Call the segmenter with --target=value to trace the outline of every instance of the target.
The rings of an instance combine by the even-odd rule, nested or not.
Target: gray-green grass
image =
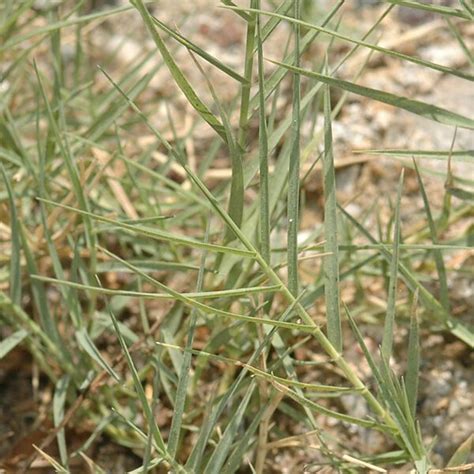
[[[452,161],[472,162],[473,150],[446,150],[364,150],[363,154],[384,156],[415,170],[425,214],[424,227],[407,232],[403,227],[404,175],[402,171],[389,222],[378,239],[366,223],[370,215],[380,222],[375,205],[354,218],[337,198],[332,126],[351,93],[454,127],[474,129],[474,120],[449,109],[358,84],[372,52],[472,82],[472,69],[455,69],[381,47],[374,41],[383,20],[401,5],[437,14],[473,66],[461,24],[473,18],[468,2],[461,1],[457,8],[390,0],[373,25],[358,38],[341,33],[343,0],[309,18],[309,2],[248,0],[243,7],[223,0],[221,7],[245,26],[240,69],[211,54],[211,44],[197,44],[149,7],[156,3],[131,0],[130,5],[90,12],[85,2],[53,2],[43,9],[30,2],[3,1],[0,6],[3,68],[0,103],[0,193],[2,228],[0,275],[1,360],[21,346],[46,378],[53,395],[47,411],[54,426],[20,467],[25,473],[39,456],[59,472],[69,472],[82,463],[94,472],[107,472],[88,452],[99,437],[131,449],[142,463],[131,472],[270,472],[270,458],[292,446],[303,448],[300,464],[321,464],[343,472],[371,469],[380,472],[406,462],[423,474],[432,467],[431,446],[426,446],[416,411],[421,362],[420,331],[448,333],[473,348],[474,331],[453,312],[444,253],[470,249],[466,234],[443,241],[443,232],[472,213],[473,179],[451,174]],[[132,12],[154,46],[119,70],[111,65],[122,49],[101,56],[97,69],[88,56],[87,37],[105,21],[112,22]],[[168,112],[169,124],[155,122],[153,110],[174,100],[147,93],[154,75],[165,69],[194,112],[192,126],[182,135]],[[324,221],[301,243],[302,191],[312,170],[321,160]],[[386,312],[381,319],[365,313],[364,293],[346,302],[341,286],[362,288],[367,277],[386,283]],[[375,455],[334,439],[349,426],[383,433],[387,452]],[[439,215],[433,210],[423,182],[429,174],[446,184],[443,207]],[[407,373],[394,373],[391,362],[400,357],[393,344],[399,326],[407,327]],[[337,72],[356,51],[366,51],[367,57],[353,77],[342,80]],[[288,32],[280,57],[265,57],[265,46],[277,28]],[[227,160],[231,175],[215,184],[206,178],[217,157]],[[233,100],[224,103],[209,68],[219,71],[234,88]],[[370,370],[370,378],[361,376],[347,349],[357,343]],[[381,341],[380,352],[372,353],[362,332],[369,323],[374,325]],[[366,414],[352,413],[339,401],[348,393],[362,401]],[[453,468],[469,462],[468,442],[461,445],[448,464]],[[190,148],[196,128],[206,126],[209,132],[193,158]],[[181,66],[174,53],[187,48],[195,73]],[[71,438],[80,425],[87,425],[88,438],[79,447]],[[422,162],[433,159],[446,161],[446,173],[425,167]],[[439,280],[439,297],[426,290],[425,282]],[[63,56],[65,38],[73,43],[72,58]],[[334,44],[349,44],[344,56],[334,55]],[[306,53],[315,44],[324,52],[308,60]],[[276,105],[283,99],[289,103],[282,118]],[[317,456],[303,449],[317,439]],[[337,103],[332,105],[331,91],[343,91]],[[315,262],[307,278],[307,259]],[[50,455],[51,444],[57,443],[57,455]],[[193,17],[181,19],[182,25],[192,24]],[[287,98],[284,85],[292,85]],[[310,137],[301,133],[310,126]]]

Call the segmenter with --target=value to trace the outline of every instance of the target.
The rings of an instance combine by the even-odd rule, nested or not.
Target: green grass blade
[[[179,440],[185,408],[192,358],[192,349],[196,327],[198,312],[194,308],[191,313],[185,351],[184,352],[182,362],[179,373],[179,379],[177,387],[174,408],[174,413],[168,438],[168,449],[170,456],[175,457],[177,452]],[[206,255],[207,254],[203,253],[201,260],[196,287],[196,292],[202,292],[204,284],[204,274]],[[208,221],[206,240],[208,240],[209,228],[209,223]]]
[[[465,79],[470,81],[474,81],[474,76],[468,73],[418,58],[394,51],[377,45],[354,39],[352,37],[341,34],[336,31],[326,28],[317,26],[307,22],[300,20],[296,18],[266,11],[253,9],[244,9],[251,13],[253,12],[279,18],[294,24],[298,24],[307,29],[313,29],[331,36],[338,39],[352,43],[395,58],[416,64],[425,68],[432,69],[447,74]]]
[[[412,460],[416,462],[425,458],[425,451],[421,437],[414,418],[411,413],[408,403],[405,384],[399,380],[389,366],[386,359],[382,356],[380,373],[382,378],[382,383],[380,387],[384,398],[392,413],[396,421],[399,428],[400,438],[399,444],[406,450]]]
[[[85,328],[81,328],[76,330],[75,335],[77,341],[80,347],[104,370],[113,378],[118,382],[120,382],[120,377],[113,369],[105,360],[102,356],[97,348],[91,339]]]
[[[388,432],[391,431],[389,427],[378,422],[347,415],[328,408],[311,400],[284,386],[279,385],[276,381],[272,384],[276,389],[283,392],[284,394],[303,406],[310,408],[312,411],[350,424],[367,428],[373,428]]]
[[[116,413],[113,412],[103,417],[95,427],[93,431],[82,445],[77,449],[71,453],[71,457],[74,457],[82,452],[87,452],[93,444],[96,439],[101,435],[108,425],[112,424],[117,417]]]
[[[174,30],[169,27],[154,16],[152,16],[153,22],[161,29],[189,50],[192,51],[217,68],[229,76],[241,83],[246,83],[247,79],[220,61],[214,56],[213,56]]]
[[[85,211],[89,211],[88,201],[83,189],[76,163],[69,146],[64,133],[64,112],[61,106],[58,114],[55,114],[48,99],[44,85],[43,80],[40,75],[36,63],[34,63],[35,72],[42,98],[46,106],[47,114],[51,131],[51,135],[58,147],[64,160],[72,183],[73,189],[80,207]],[[95,253],[96,240],[92,229],[92,225],[88,215],[83,215],[84,219],[85,235],[87,246],[91,253],[90,265],[92,270],[95,270],[95,262],[96,264]]]
[[[60,258],[53,241],[50,230],[48,226],[46,214],[43,203],[40,203],[40,209],[42,225],[43,225],[44,235],[52,264],[57,280],[64,280],[64,273]],[[70,293],[66,287],[62,287],[61,290],[63,299],[67,304],[71,317],[73,325],[77,328],[81,326],[82,322],[82,310],[79,301],[74,297],[75,295]],[[30,277],[34,279],[37,278],[41,278],[37,275],[31,275]],[[43,184],[43,188],[45,188],[44,183]]]
[[[433,253],[437,270],[440,289],[440,300],[441,304],[448,313],[450,309],[448,282],[447,279],[447,275],[442,253],[440,249],[434,249]],[[423,201],[431,236],[431,239],[434,245],[439,244],[438,239],[436,225],[432,215],[431,208],[427,194],[425,190],[422,178],[415,159],[413,157],[413,161]]]
[[[244,68],[244,75],[246,82],[241,85],[240,100],[238,143],[242,150],[246,150],[248,129],[250,96],[250,91],[252,80],[254,57],[256,18],[256,13],[249,13],[248,15],[245,47]],[[251,7],[255,7],[257,0],[250,0]]]
[[[18,21],[27,10],[34,4],[34,0],[26,0],[20,4],[15,6],[19,6],[14,11],[10,10],[12,5],[8,5],[8,1],[2,5],[2,17],[4,14],[4,18],[2,18],[2,22],[0,25],[0,35],[5,38],[7,38],[17,25]],[[18,2],[12,2],[13,4]]]
[[[468,461],[474,446],[474,434],[470,434],[466,440],[461,443],[452,456],[449,461],[447,467],[453,468],[457,466],[461,466],[467,463]]]
[[[257,17],[257,42],[258,64],[259,109],[259,165],[260,175],[259,204],[260,208],[259,237],[260,250],[263,258],[270,264],[271,262],[270,237],[270,221],[269,198],[269,182],[268,159],[268,136],[265,103],[265,85],[263,54],[263,41],[260,14]]]
[[[408,350],[407,359],[408,357],[406,375],[406,392],[409,406],[413,419],[416,415],[416,407],[418,394],[420,359],[419,325],[417,312],[418,296],[418,292],[416,291],[413,297],[413,301],[411,313]]]
[[[0,360],[2,359],[28,336],[28,332],[24,329],[20,329],[6,337],[0,342]]]
[[[368,348],[366,344],[363,336],[361,332],[349,310],[346,304],[343,302],[344,309],[350,325],[356,339],[361,349],[375,379],[380,386],[382,382],[382,377],[380,373],[380,370],[371,352]]]
[[[243,11],[237,10],[237,14],[245,21],[248,22],[249,20],[249,15]],[[231,7],[235,7],[236,6],[235,3],[231,0],[221,0],[221,4],[222,2],[223,4]]]
[[[400,240],[401,236],[400,225],[400,209],[404,176],[403,168],[399,181],[398,191],[396,201],[394,219],[394,230],[392,256],[390,264],[390,275],[387,302],[387,309],[385,318],[383,336],[381,352],[383,356],[388,363],[392,354],[395,323],[396,305],[399,267]]]
[[[446,181],[448,177],[447,171],[439,171],[431,167],[423,166],[419,166],[419,170],[422,175],[432,176],[440,179]],[[454,182],[457,185],[463,185],[469,187],[474,187],[474,180],[470,179],[469,177],[452,175],[452,181],[451,185],[452,187]],[[415,169],[411,157],[402,157],[392,156],[392,158],[399,161],[405,168]],[[449,219],[449,214],[446,207],[445,214],[446,212],[446,217],[442,222],[438,222],[438,225],[443,224],[439,229],[440,231],[445,229]]]
[[[123,222],[112,219],[89,212],[54,202],[46,199],[38,198],[41,201],[54,206],[63,208],[76,213],[89,217],[94,220],[106,223],[129,232],[153,239],[171,242],[196,248],[218,252],[230,253],[244,257],[248,257],[252,258],[254,256],[252,252],[246,250],[201,242],[195,239],[181,236],[154,228],[143,226],[138,226],[127,224]]]
[[[288,244],[288,287],[293,296],[297,296],[299,289],[298,262],[298,240],[299,218],[300,182],[300,119],[300,104],[301,98],[299,66],[300,62],[300,25],[295,23],[294,28],[295,43],[294,60],[292,116],[291,137],[291,147],[288,177],[288,198],[287,206],[288,228],[287,234]],[[300,2],[296,1],[294,4],[293,14],[298,20],[300,16]]]
[[[56,386],[53,399],[53,418],[55,427],[58,427],[61,423],[64,417],[64,413],[68,388],[70,380],[70,376],[66,375],[60,378]],[[61,462],[64,466],[68,466],[68,457],[65,433],[64,427],[58,432],[57,437],[58,445]]]
[[[197,66],[201,72],[207,84],[216,105],[219,111],[225,131],[226,138],[226,142],[228,146],[231,159],[232,173],[231,177],[229,203],[228,204],[228,213],[239,228],[242,224],[244,204],[244,181],[242,155],[241,150],[235,140],[233,134],[231,124],[214,88],[196,59],[192,56]],[[235,237],[228,227],[227,232],[223,242],[231,241]],[[242,84],[242,88],[246,87]]]
[[[236,383],[234,382],[230,388],[225,393],[217,407],[215,406],[216,398],[215,390],[211,395],[210,399],[205,406],[204,413],[204,417],[198,438],[191,452],[185,465],[186,472],[200,472],[200,468],[204,452],[208,439],[216,425],[219,414],[219,405],[222,406],[224,400],[226,401],[234,395],[235,387]]]
[[[474,332],[469,326],[465,325],[447,313],[437,300],[422,284],[414,274],[401,262],[399,264],[399,271],[405,283],[413,293],[418,289],[421,301],[433,314],[439,321],[443,322],[448,330],[471,347],[474,347]],[[365,227],[354,218],[344,209],[338,205],[340,210],[361,233],[373,243],[377,243],[376,239],[370,234]],[[392,256],[388,248],[381,247],[379,251],[383,258],[389,263],[392,261]]]
[[[324,257],[323,264],[328,339],[338,351],[342,351],[342,334],[339,301],[339,267],[338,244],[336,187],[331,117],[330,88],[326,85],[324,88],[324,143],[323,166],[324,210],[324,219],[325,251],[331,255]]]
[[[285,386],[299,388],[309,391],[321,394],[342,393],[347,392],[356,393],[359,392],[351,387],[343,387],[311,383],[301,382],[297,380],[293,380],[277,376],[272,373],[268,373],[250,365],[249,364],[239,363],[239,365],[246,368],[256,376],[271,382],[273,381]]]
[[[46,26],[33,29],[27,33],[19,34],[10,39],[1,46],[0,47],[0,53],[11,49],[11,48],[36,36],[54,32],[55,31],[72,26],[91,22],[97,20],[102,20],[109,16],[115,15],[121,13],[132,10],[134,8],[130,6],[120,6],[120,7],[103,10],[87,15],[75,17],[65,20],[61,20],[51,23]]]
[[[372,149],[370,150],[354,150],[353,153],[361,153],[371,155],[376,155],[391,156],[411,158],[411,157],[432,159],[447,161],[451,155],[452,161],[472,162],[474,159],[474,150],[458,150],[454,151],[448,150],[413,150],[391,149]]]
[[[7,321],[12,327],[20,327],[19,331],[26,330],[32,336],[31,340],[35,342],[40,341],[43,346],[47,349],[48,353],[58,361],[60,361],[69,373],[73,371],[72,366],[63,360],[63,355],[58,349],[55,343],[43,329],[19,306],[14,304],[3,292],[0,292],[0,307],[2,319]],[[5,345],[8,349],[8,343],[5,342]],[[48,375],[52,375],[50,371]]]
[[[473,192],[454,186],[451,185],[446,187],[446,191],[449,195],[454,196],[459,199],[465,201],[469,201],[474,202],[474,192]]]
[[[123,296],[158,300],[163,299],[173,299],[173,296],[166,294],[147,292],[124,290],[117,290],[83,284],[75,282],[37,275],[32,275],[31,279],[77,289],[93,292],[99,294],[115,296]],[[195,292],[184,292],[180,294],[186,298],[198,299],[236,298],[253,294],[276,292],[280,290],[280,286],[276,285],[270,286],[262,286],[239,288],[235,288],[227,290],[222,290]],[[128,271],[134,273],[138,271],[141,274],[146,274],[140,267],[133,264],[133,261],[127,260],[128,266],[117,265],[119,271]]]
[[[404,244],[400,243],[399,248],[405,250],[410,250],[414,251],[419,250],[448,251],[463,250],[467,250],[471,248],[469,245],[461,245],[439,244]],[[391,243],[385,243],[369,244],[362,244],[358,245],[354,244],[339,244],[339,250],[354,252],[372,249],[386,249]],[[309,250],[304,248],[301,250]]]
[[[278,18],[273,17],[268,20],[266,24],[262,26],[262,21],[261,24],[261,31],[260,36],[262,43],[266,40],[282,21]],[[293,5],[293,0],[284,0],[281,4],[277,6],[275,12],[277,13],[286,14],[290,10]],[[258,52],[258,43],[255,48],[255,52]],[[259,9],[261,8],[259,0],[257,7]]]
[[[241,321],[249,322],[253,324],[262,324],[289,329],[295,329],[304,332],[314,333],[315,326],[307,324],[302,324],[286,322],[238,314],[212,307],[176,291],[141,271],[126,261],[121,259],[117,256],[103,248],[102,250],[105,254],[115,259],[133,270],[147,281],[153,284],[171,296],[176,300],[188,305],[201,311],[206,314],[230,318]]]
[[[446,21],[448,25],[449,29],[461,48],[472,67],[474,64],[474,55],[472,51],[468,46],[464,40],[462,34],[454,23],[450,19],[446,18]]]
[[[8,108],[3,113],[4,117],[0,121],[0,137],[2,138],[1,143],[9,149],[7,152],[11,157],[12,154],[20,158],[22,164],[30,173],[35,174],[35,170],[31,162],[28,158],[28,154],[23,145],[20,136],[17,125]]]
[[[286,75],[286,70],[279,68],[266,80],[265,95],[266,100],[272,93],[281,83],[281,82]],[[320,33],[314,30],[312,31],[308,31],[301,40],[300,49],[300,53],[303,53],[313,42]],[[334,17],[342,6],[345,0],[339,0],[335,5],[323,19],[321,25],[326,26]],[[295,63],[295,50],[286,55],[283,62],[287,64]],[[258,93],[251,99],[250,106],[250,110],[252,111],[257,109],[259,100]],[[357,46],[342,59],[336,69],[342,65],[350,56],[356,50]],[[368,31],[372,31],[372,27],[371,29]]]
[[[27,272],[30,274],[33,297],[39,313],[40,326],[47,336],[58,348],[65,349],[60,341],[60,337],[55,323],[52,317],[47,303],[48,299],[46,295],[46,290],[42,283],[31,278],[32,275],[38,274],[37,266],[29,245],[26,230],[20,225],[20,233],[23,251],[25,256]]]
[[[472,20],[472,16],[467,13],[466,11],[459,9],[446,6],[429,3],[422,3],[417,1],[411,0],[386,0],[390,3],[397,5],[421,10],[448,16],[452,16],[469,20]]]
[[[21,284],[21,245],[18,216],[17,214],[14,196],[10,181],[6,173],[4,166],[0,162],[0,170],[6,187],[10,211],[11,254],[10,258],[9,281],[10,297],[13,303],[20,306],[22,289]]]
[[[117,94],[111,94],[110,99],[111,102],[108,107],[104,107],[104,109],[97,117],[84,133],[84,136],[92,143],[98,141],[105,133],[118,119],[125,111],[128,107],[127,103],[121,103],[117,98]],[[144,74],[127,92],[127,96],[132,100],[137,97],[140,93],[144,91],[154,76],[159,67],[158,66],[148,73]],[[83,145],[78,142],[77,147],[72,147],[74,152],[78,153]],[[99,70],[103,71],[99,66]]]
[[[205,469],[205,472],[211,474],[219,474],[222,472],[222,468],[229,453],[232,447],[232,444],[237,436],[244,416],[256,387],[256,385],[253,381],[250,385],[237,410],[233,415],[228,425],[225,430],[221,439],[215,448],[213,453],[208,462]]]
[[[466,12],[470,17],[471,19],[474,18],[474,5],[472,4],[472,0],[459,0],[459,1]]]
[[[380,90],[358,85],[341,79],[337,79],[330,76],[307,70],[287,64],[276,61],[270,61],[273,63],[286,68],[291,71],[316,79],[331,86],[339,88],[355,94],[375,100],[410,112],[433,121],[466,129],[474,129],[474,120],[448,110],[438,107],[434,105],[400,96]]]
[[[208,202],[203,199],[190,191],[184,190],[180,184],[165,176],[148,168],[148,167],[134,161],[121,156],[120,158],[129,166],[137,169],[163,183],[168,188],[169,188],[181,198],[186,199],[186,201],[190,201],[193,203],[197,203],[207,210],[212,209]]]
[[[261,421],[264,416],[270,402],[268,402],[261,407],[256,415],[252,417],[251,422],[243,436],[239,436],[241,437],[234,450],[228,458],[222,468],[222,474],[233,474],[238,471],[239,467],[242,465],[242,461],[249,448],[254,434],[257,430]]]
[[[146,8],[142,0],[131,0],[132,4],[139,12],[148,31],[155,43],[164,61],[178,86],[199,115],[218,133],[225,142],[226,136],[224,128],[222,124],[201,100],[196,93],[174,60],[172,56],[155,27],[152,16]]]
[[[127,346],[124,340],[116,318],[112,311],[109,308],[109,313],[119,342],[132,376],[134,386],[140,402],[151,433],[152,433],[157,448],[162,456],[171,462],[171,459],[168,454],[160,431],[157,425],[156,420],[146,396],[138,373]]]

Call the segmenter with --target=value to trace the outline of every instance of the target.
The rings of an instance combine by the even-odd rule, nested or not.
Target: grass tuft
[[[343,2],[270,1],[250,0],[239,6],[228,0],[199,13],[216,16],[212,25],[200,25],[200,14],[178,16],[150,1],[131,0],[130,5],[91,10],[92,2],[7,2],[0,5],[0,52],[4,65],[0,80],[0,299],[2,383],[21,398],[20,381],[27,378],[36,423],[45,427],[26,436],[11,434],[15,446],[29,444],[18,469],[26,473],[40,464],[59,472],[151,472],[262,473],[288,469],[274,460],[296,459],[292,469],[389,472],[403,465],[424,473],[438,466],[418,401],[423,393],[428,341],[435,339],[463,350],[474,347],[474,333],[455,283],[466,277],[472,242],[470,226],[474,183],[468,172],[474,152],[462,146],[463,132],[474,129],[474,120],[449,106],[374,87],[373,66],[411,68],[465,84],[473,80],[467,23],[474,13],[466,0],[453,7],[409,0],[389,0],[366,15],[373,20],[366,28],[347,19],[354,6]],[[359,127],[371,105],[455,130],[451,149],[371,143],[356,147],[354,158],[338,143],[347,118],[357,110]],[[467,67],[450,67],[384,43],[388,18],[393,23],[399,7],[420,10],[442,20],[436,30],[457,47]],[[453,471],[468,470],[473,438],[467,438],[444,463]],[[101,446],[120,446],[134,466],[110,466],[98,453]],[[367,181],[380,168],[378,198],[369,202],[363,195]],[[377,455],[362,441],[382,438]],[[346,170],[360,173],[346,192]],[[6,466],[19,459],[6,449]],[[187,7],[175,1],[179,13]],[[214,25],[225,25],[216,35]]]

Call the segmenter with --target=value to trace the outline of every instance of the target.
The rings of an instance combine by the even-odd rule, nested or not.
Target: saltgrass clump
[[[453,311],[445,253],[466,250],[470,244],[464,234],[445,242],[441,233],[472,213],[473,179],[453,175],[452,162],[472,162],[472,150],[433,150],[363,150],[364,156],[383,155],[401,160],[406,171],[413,168],[424,211],[424,226],[407,233],[403,227],[405,174],[402,168],[385,229],[377,208],[367,208],[356,217],[338,197],[333,125],[351,94],[454,128],[473,130],[474,119],[430,102],[358,84],[373,54],[464,81],[473,81],[472,59],[462,27],[474,14],[467,1],[453,7],[398,0],[384,1],[373,24],[359,39],[344,31],[343,0],[333,2],[314,19],[307,2],[250,0],[245,7],[221,0],[227,16],[245,27],[241,70],[182,32],[194,17],[184,18],[179,28],[164,20],[152,1],[131,0],[130,4],[89,12],[86,2],[6,2],[1,7],[1,53],[3,58],[0,139],[2,228],[0,315],[4,326],[0,357],[9,358],[20,346],[31,355],[31,367],[48,379],[41,388],[52,400],[35,403],[50,415],[51,426],[20,461],[25,472],[41,457],[60,473],[89,467],[94,473],[129,468],[103,466],[93,451],[100,439],[128,448],[136,462],[130,472],[269,472],[287,469],[272,460],[285,452],[297,456],[296,469],[329,466],[330,471],[385,470],[395,465],[407,465],[419,472],[428,472],[435,463],[417,417],[421,358],[420,331],[445,333],[473,348],[473,329]],[[441,19],[469,61],[465,69],[451,67],[384,47],[374,39],[384,20],[400,6],[428,11]],[[89,36],[102,21],[114,22],[133,13],[134,23],[142,25],[140,54],[113,68],[114,60],[125,54],[127,36],[112,51],[105,48],[98,69],[91,63]],[[382,282],[383,318],[374,321],[381,350],[370,348],[365,334],[364,295],[355,296],[367,278]],[[302,198],[309,175],[320,165],[324,220],[307,235],[300,233],[305,208]],[[445,160],[443,208],[437,216],[425,188],[423,159]],[[466,470],[471,440],[464,442],[447,464]],[[346,439],[349,432],[354,437],[381,436],[383,448],[376,451]],[[152,85],[157,76],[173,84],[171,97],[160,97]],[[366,54],[352,77],[343,76],[341,70],[357,54]],[[286,35],[277,57],[265,55],[275,33]],[[215,72],[233,92],[230,100],[223,100]],[[406,370],[395,370],[400,345],[405,347]],[[175,119],[174,100],[185,112],[184,127]],[[426,287],[430,280],[439,281],[439,296]],[[397,341],[397,327],[407,328],[405,340]],[[343,56],[334,52],[339,42],[346,44]],[[368,222],[375,214],[379,236]],[[225,171],[213,166],[225,162]],[[185,68],[182,53],[190,60]]]

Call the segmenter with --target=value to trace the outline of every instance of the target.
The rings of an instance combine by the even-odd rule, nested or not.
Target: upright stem
[[[293,90],[292,133],[292,145],[289,164],[288,187],[288,285],[293,296],[297,296],[299,287],[298,276],[298,246],[299,208],[299,201],[300,185],[299,181],[300,167],[300,73],[293,73]],[[299,68],[300,60],[300,24],[294,23],[295,45],[294,66]],[[294,18],[300,19],[300,1],[294,1]]]
[[[249,14],[249,19],[247,24],[246,47],[244,65],[244,75],[246,82],[242,84],[240,109],[239,128],[238,143],[242,151],[245,150],[247,137],[249,112],[250,94],[252,79],[255,39],[256,19],[256,14],[253,12]],[[250,0],[250,8],[256,9],[258,0]]]
[[[259,149],[260,193],[260,211],[259,234],[260,250],[266,261],[270,264],[271,259],[270,244],[270,221],[269,198],[269,183],[268,160],[268,141],[267,126],[265,104],[264,68],[263,59],[263,40],[261,32],[261,27],[260,14],[257,17],[257,33],[258,69],[259,101]],[[260,9],[260,0],[258,0],[257,4]]]

